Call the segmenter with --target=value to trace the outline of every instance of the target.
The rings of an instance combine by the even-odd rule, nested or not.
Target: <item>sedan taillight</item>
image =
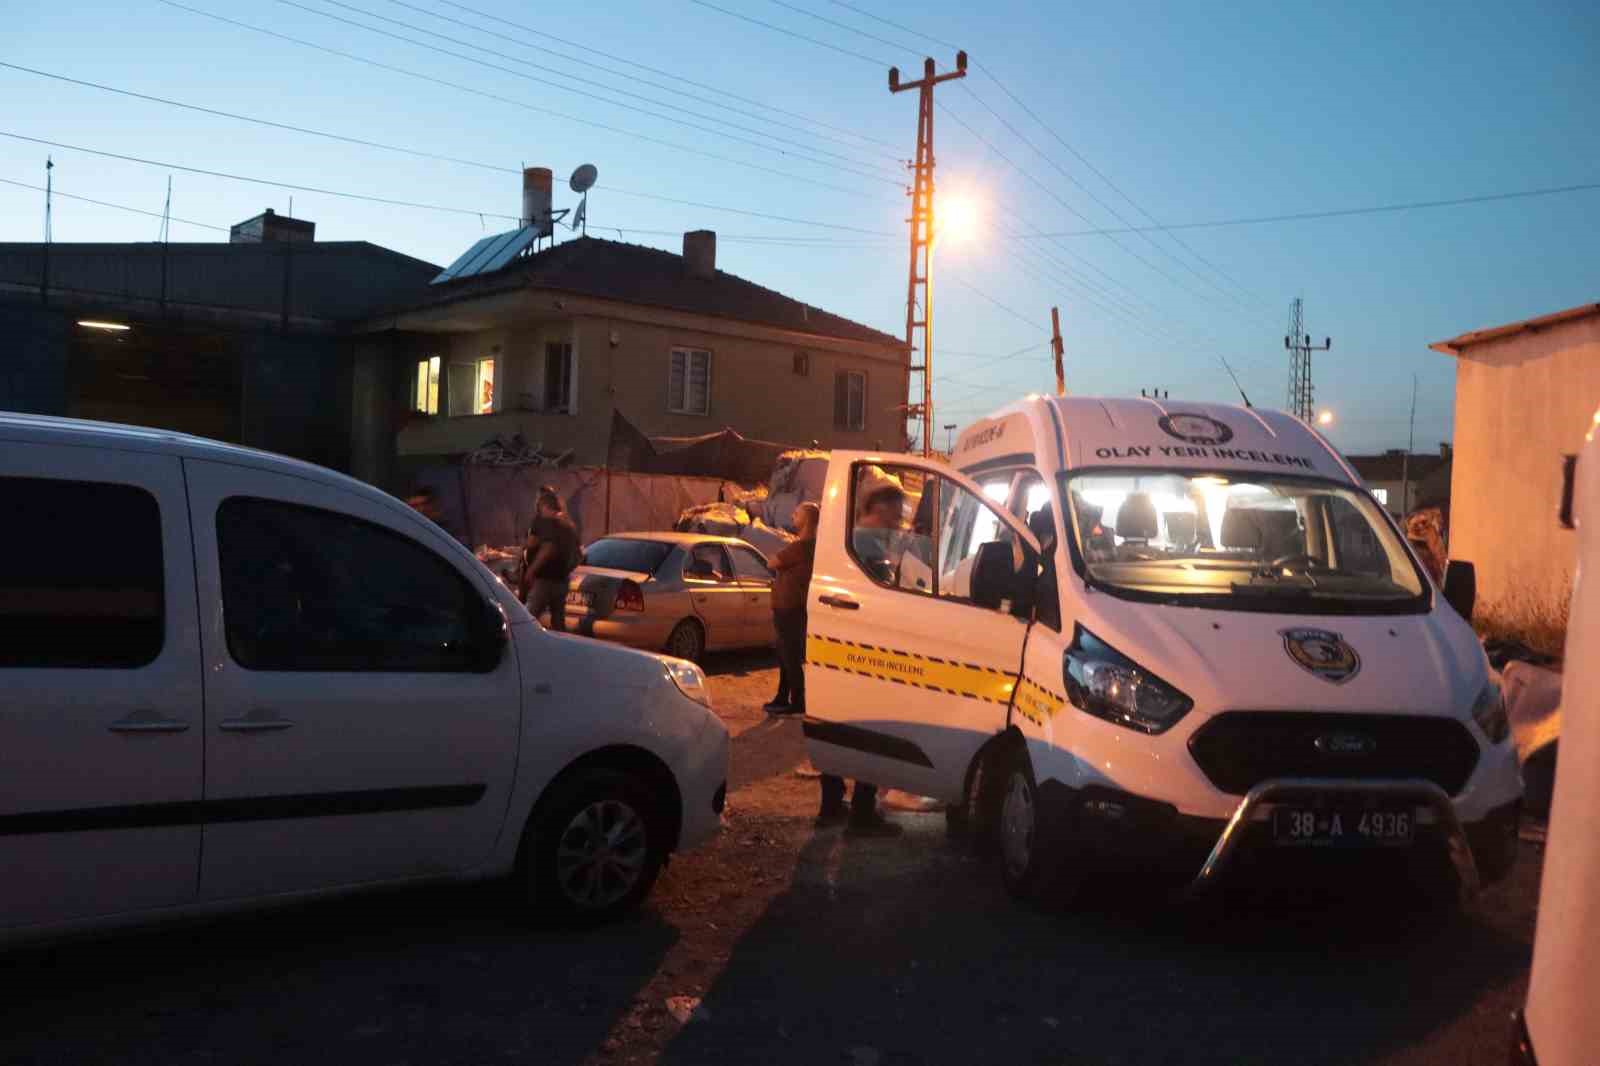
[[[638,584],[630,580],[625,580],[619,586],[614,603],[614,610],[644,611],[645,607],[642,589]]]

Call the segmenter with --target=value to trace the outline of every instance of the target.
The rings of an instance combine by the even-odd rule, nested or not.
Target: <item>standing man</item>
[[[782,549],[771,563],[776,575],[770,595],[780,663],[779,693],[764,709],[774,715],[803,715],[805,708],[803,670],[807,624],[806,598],[813,568],[819,507],[816,503],[805,502],[797,506],[791,518],[798,538]]]
[[[525,550],[526,607],[536,619],[548,608],[550,615],[550,628],[558,633],[564,631],[568,578],[578,564],[579,548],[577,531],[554,488],[547,485],[539,489],[535,517],[530,525],[528,545]]]

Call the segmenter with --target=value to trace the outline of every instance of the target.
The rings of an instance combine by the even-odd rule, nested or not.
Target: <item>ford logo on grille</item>
[[[1324,734],[1316,738],[1314,742],[1317,749],[1325,754],[1332,755],[1365,755],[1374,752],[1377,744],[1371,737],[1359,734],[1342,732]]]

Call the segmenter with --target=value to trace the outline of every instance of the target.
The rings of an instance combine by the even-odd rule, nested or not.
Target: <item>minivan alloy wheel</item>
[[[632,806],[615,799],[604,799],[588,804],[576,813],[562,832],[556,855],[557,880],[563,894],[573,903],[585,909],[599,909],[615,904],[633,890],[646,866],[648,854],[646,822]]]

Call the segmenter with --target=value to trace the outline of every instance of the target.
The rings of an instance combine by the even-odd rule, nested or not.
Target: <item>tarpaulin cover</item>
[[[697,437],[647,437],[619,412],[613,411],[611,438],[608,450],[608,463],[612,468],[640,472],[708,477],[737,482],[749,486],[767,482],[781,456],[794,446],[749,439],[730,428]]]
[[[417,484],[432,488],[444,516],[442,525],[471,547],[521,545],[533,517],[538,489],[549,484],[562,498],[584,545],[609,532],[670,531],[685,509],[720,500],[726,483],[718,479],[610,471],[600,467],[544,468],[525,466],[479,466],[447,465],[422,471]]]

